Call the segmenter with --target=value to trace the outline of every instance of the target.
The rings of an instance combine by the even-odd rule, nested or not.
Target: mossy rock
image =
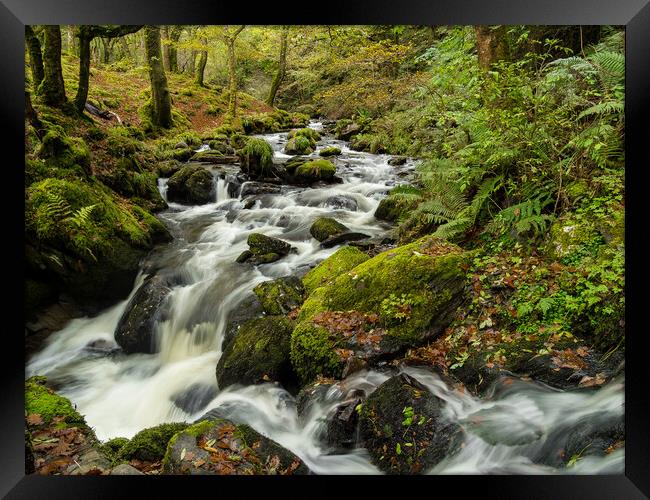
[[[393,222],[397,221],[414,210],[419,204],[423,200],[422,193],[419,189],[408,186],[399,186],[391,191],[388,196],[381,200],[374,214],[376,218],[384,221]]]
[[[342,274],[330,283],[314,290],[303,305],[297,319],[298,324],[292,335],[291,359],[303,383],[307,383],[318,375],[340,378],[344,360],[354,357],[371,363],[392,357],[410,347],[418,346],[440,334],[450,323],[457,309],[465,300],[466,269],[470,257],[458,247],[438,238],[428,236],[413,243],[383,252]]]
[[[26,238],[39,250],[28,259],[28,266],[35,270],[46,269],[58,279],[74,297],[85,303],[89,301],[122,298],[131,290],[142,257],[158,242],[169,241],[171,237],[163,224],[144,209],[118,197],[111,189],[96,181],[47,179],[31,185],[26,191],[25,214]]]
[[[305,137],[309,139],[315,144],[316,141],[320,140],[321,137],[319,132],[311,128],[302,128],[300,129],[294,129],[289,132],[287,136],[288,139],[291,139],[295,137]]]
[[[554,222],[551,227],[547,236],[547,241],[544,248],[544,253],[550,259],[561,260],[573,257],[571,256],[579,257],[590,254],[594,254],[597,247],[604,243],[605,241],[596,228],[594,223],[583,218],[577,218],[571,214],[567,214]]]
[[[319,155],[325,157],[333,156],[337,156],[341,154],[341,149],[337,147],[333,146],[325,148],[319,151]]]
[[[389,474],[424,474],[445,458],[453,454],[459,449],[464,437],[460,426],[445,419],[444,412],[445,402],[433,394],[416,380],[404,373],[391,378],[379,386],[361,405],[359,415],[359,425],[361,441],[370,454],[373,463],[383,471]]]
[[[120,453],[123,448],[129,443],[129,439],[122,437],[117,437],[109,440],[101,445],[101,449],[106,456],[114,463],[120,461]]]
[[[270,173],[273,166],[273,150],[269,143],[262,139],[254,138],[250,138],[238,155],[240,159],[242,171],[252,178],[260,178]]]
[[[344,273],[349,271],[358,265],[370,258],[367,254],[354,247],[346,246],[338,250],[307,273],[303,278],[303,284],[308,294],[311,294],[315,289],[333,282],[339,276]]]
[[[348,227],[329,217],[318,217],[313,223],[310,228],[310,234],[318,241],[322,242],[331,237],[337,235],[350,231]]]
[[[237,425],[222,419],[201,421],[177,434],[170,441],[163,462],[163,473],[178,475],[268,475],[272,474],[287,475],[308,474],[308,469],[298,457],[275,442],[261,435],[247,425]]]
[[[46,133],[42,140],[37,154],[39,158],[47,160],[47,166],[55,169],[60,169],[72,171],[83,178],[92,173],[90,165],[91,161],[91,154],[89,149],[82,139],[69,137],[61,126],[44,121],[46,128]]]
[[[248,237],[247,242],[249,246],[249,250],[243,252],[237,259],[237,263],[249,262],[255,264],[271,263],[287,255],[291,252],[295,250],[290,244],[282,240],[259,233],[251,233]]]
[[[286,316],[267,316],[246,322],[240,328],[234,339],[224,351],[217,365],[216,372],[218,382],[221,390],[233,384],[242,384],[247,385],[273,381],[278,382],[286,388],[295,387],[296,381],[289,358],[290,342],[291,333],[294,325]]]
[[[28,415],[39,415],[43,421],[43,425],[50,425],[55,418],[60,420],[59,425],[63,427],[71,427],[76,426],[87,427],[85,420],[74,408],[71,402],[66,398],[58,394],[46,385],[47,379],[41,376],[33,376],[25,381],[25,410]]]
[[[167,197],[171,201],[187,204],[204,204],[214,202],[215,191],[212,174],[207,170],[199,165],[186,165],[169,178],[167,185]]]
[[[297,167],[294,172],[294,177],[298,182],[309,183],[321,180],[330,181],[334,178],[336,171],[336,166],[328,160],[319,159],[304,163],[298,166]]]
[[[286,154],[297,155],[304,155],[312,153],[314,150],[315,143],[311,141],[308,137],[301,136],[290,138],[285,146],[284,151]]]
[[[165,423],[154,427],[145,429],[139,432],[126,444],[121,448],[118,457],[124,460],[131,460],[135,459],[143,461],[154,462],[161,460],[164,456],[170,439],[176,434],[186,429],[190,425],[186,423]]]
[[[258,298],[264,310],[267,314],[274,315],[286,314],[302,305],[304,298],[305,289],[300,279],[292,276],[287,276],[258,284],[253,291]]]

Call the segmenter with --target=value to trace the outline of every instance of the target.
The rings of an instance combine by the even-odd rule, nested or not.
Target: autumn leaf
[[[43,420],[40,414],[31,414],[27,416],[27,420],[28,424],[33,425],[41,425],[43,424]]]

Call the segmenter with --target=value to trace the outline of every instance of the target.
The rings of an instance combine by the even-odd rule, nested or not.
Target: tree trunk
[[[287,48],[289,27],[285,26],[281,33],[279,63],[278,70],[272,82],[272,83],[267,101],[268,106],[273,106],[278,88],[283,80],[286,72],[286,64]]]
[[[78,35],[79,39],[79,57],[80,61],[78,87],[74,104],[78,113],[83,113],[87,98],[89,87],[90,61],[90,49],[91,35],[86,26],[80,26]]]
[[[171,105],[171,99],[167,85],[167,81],[162,61],[161,41],[160,30],[158,26],[146,26],[144,34],[145,40],[145,49],[151,84],[151,116],[153,125],[159,127],[166,128],[170,128],[172,124]]]
[[[45,128],[42,123],[32,105],[29,91],[25,91],[25,104],[26,116],[30,124],[34,129],[38,139],[42,142],[45,135]]]
[[[109,64],[110,62],[111,49],[112,41],[110,38],[101,37],[100,39],[102,44],[103,50],[103,57],[102,62],[105,64]]]
[[[45,40],[43,57],[44,61],[44,77],[40,88],[45,104],[55,107],[63,108],[66,103],[65,87],[62,73],[61,60],[61,33],[60,26],[56,25],[44,25],[45,36]]]
[[[488,26],[476,26],[477,51],[479,64],[485,70],[489,69],[493,63],[508,58],[508,46],[506,36],[506,26],[498,26],[494,27]]]
[[[195,76],[196,64],[196,60],[198,53],[196,50],[192,50],[189,62],[189,66],[188,71],[190,76],[194,77]]]
[[[200,51],[198,66],[196,69],[196,75],[195,82],[200,86],[204,86],[204,73],[207,62],[207,58],[208,54],[207,49]],[[207,40],[203,39],[202,40],[203,45],[207,44]]]
[[[38,91],[37,90],[44,77],[44,70],[43,61],[40,42],[29,25],[25,25],[25,37],[29,52],[30,64],[34,91]]]
[[[237,37],[246,26],[242,25],[231,35],[226,34],[222,35],[227,48],[227,53],[229,76],[229,102],[227,115],[232,118],[236,118],[237,104],[237,83],[236,66],[235,43]]]
[[[169,28],[167,25],[162,25],[161,29],[162,51],[164,68],[166,71],[170,71],[169,48],[170,48],[168,43],[164,43],[169,40]]]
[[[171,43],[168,50],[169,56],[169,71],[171,72],[178,73],[177,50],[177,44],[179,40],[182,33],[183,27],[177,25],[172,27],[169,31],[169,36]]]

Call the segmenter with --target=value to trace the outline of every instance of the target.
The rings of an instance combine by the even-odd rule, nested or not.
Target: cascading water
[[[314,473],[379,473],[362,447],[343,454],[332,454],[321,439],[325,418],[354,391],[370,393],[390,376],[386,372],[362,371],[333,386],[298,418],[295,399],[279,385],[231,386],[220,392],[215,375],[228,314],[237,308],[257,283],[303,270],[333,253],[337,248],[323,249],[309,234],[309,227],[317,216],[333,216],[351,229],[374,236],[387,229],[372,216],[382,196],[414,167],[411,161],[401,168],[387,165],[388,156],[354,152],[343,142],[325,138],[318,147],[336,146],[342,149],[337,173],[345,182],[318,188],[283,186],[279,193],[259,195],[254,205],[246,210],[241,200],[228,195],[228,166],[214,168],[216,202],[199,206],[171,205],[161,216],[175,237],[174,243],[150,254],[133,288],[132,297],[147,274],[162,273],[173,286],[168,299],[168,319],[157,324],[155,354],[122,354],[114,339],[114,331],[130,297],[95,317],[76,319],[50,337],[46,346],[28,362],[27,375],[46,375],[64,396],[72,400],[102,441],[116,436],[131,437],[140,430],[167,421],[193,421],[215,408],[235,422],[246,423],[300,456]],[[438,376],[420,368],[402,369],[446,402],[447,417],[463,426],[467,436],[461,452],[440,462],[430,473],[520,473],[524,474],[573,473],[623,473],[623,447],[604,457],[586,457],[567,470],[541,465],[549,444],[565,439],[575,424],[584,421],[597,422],[623,418],[624,406],[623,380],[617,380],[596,391],[557,391],[533,382],[517,381],[481,400],[447,386]],[[298,251],[278,261],[253,268],[235,263],[238,254],[247,249],[246,238],[254,231],[288,240]],[[264,135],[278,158],[288,157],[282,153],[287,133]],[[166,179],[159,180],[160,193],[166,198]],[[311,123],[311,128],[322,129],[322,123]],[[189,404],[177,405],[183,397]]]

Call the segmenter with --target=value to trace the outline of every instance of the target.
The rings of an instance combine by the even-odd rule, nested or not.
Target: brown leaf
[[[27,420],[28,424],[33,425],[41,425],[43,424],[43,420],[40,414],[31,414],[27,416]]]

